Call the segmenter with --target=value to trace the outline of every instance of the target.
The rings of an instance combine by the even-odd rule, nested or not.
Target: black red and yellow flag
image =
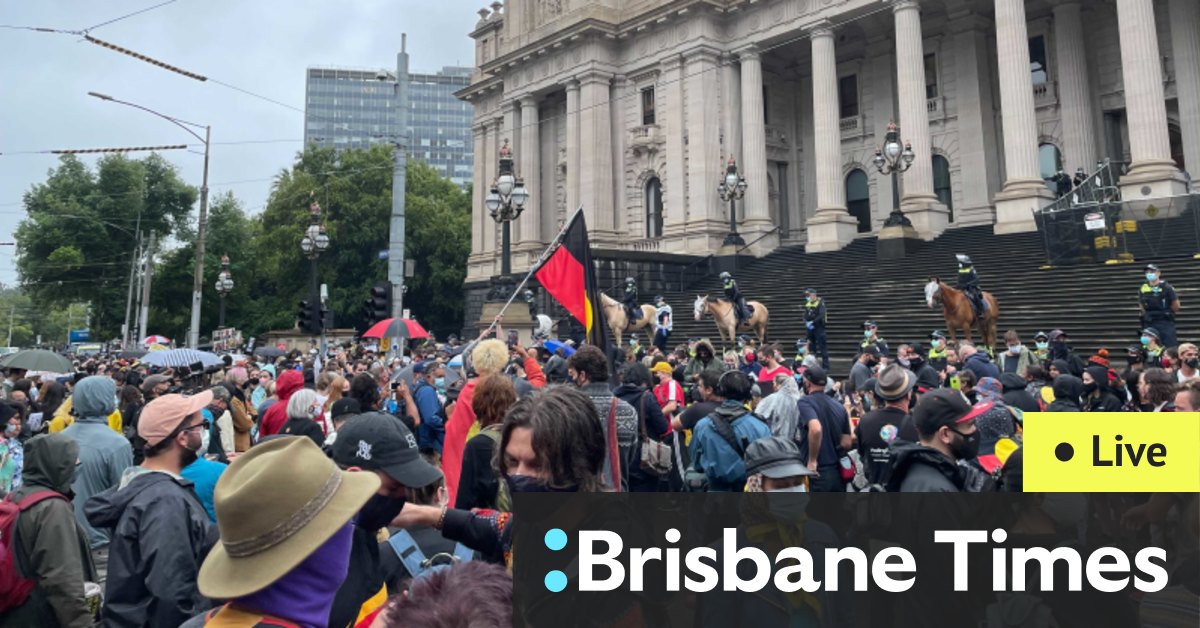
[[[591,256],[588,235],[582,210],[578,210],[571,218],[556,248],[542,263],[534,273],[543,288],[587,329],[587,342],[608,352],[610,345],[609,335],[603,312],[595,269]]]

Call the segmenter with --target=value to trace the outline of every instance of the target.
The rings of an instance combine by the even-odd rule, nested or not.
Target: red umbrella
[[[362,338],[399,338],[406,339],[427,338],[429,334],[417,321],[403,318],[388,318],[379,322],[362,334]]]

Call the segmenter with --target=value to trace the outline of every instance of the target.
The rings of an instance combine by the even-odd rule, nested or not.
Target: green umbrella
[[[70,360],[54,352],[38,349],[30,349],[17,352],[0,361],[0,367],[11,369],[21,369],[29,371],[46,371],[60,373],[68,373],[72,371],[72,364]]]

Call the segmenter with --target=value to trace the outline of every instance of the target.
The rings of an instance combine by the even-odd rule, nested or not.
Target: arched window
[[[646,238],[657,238],[662,236],[663,230],[663,214],[661,181],[656,177],[652,177],[647,182],[645,186],[646,232]]]
[[[1057,185],[1051,180],[1062,167],[1062,163],[1061,154],[1055,145],[1048,143],[1041,143],[1038,152],[1040,174],[1047,186],[1052,192],[1057,193]]]
[[[934,192],[938,198],[940,203],[947,207],[950,213],[948,218],[952,223],[954,218],[951,182],[950,167],[949,161],[942,155],[934,154],[932,159]]]
[[[858,220],[858,233],[871,232],[871,211],[868,179],[866,173],[860,169],[855,169],[848,174],[845,181],[847,207],[851,215]]]

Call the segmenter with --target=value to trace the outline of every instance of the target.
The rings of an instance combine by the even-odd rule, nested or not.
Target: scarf
[[[233,601],[234,606],[255,610],[297,623],[306,628],[324,628],[328,623],[335,596],[348,572],[354,524],[347,522],[343,527],[299,564],[278,580],[261,590]]]

